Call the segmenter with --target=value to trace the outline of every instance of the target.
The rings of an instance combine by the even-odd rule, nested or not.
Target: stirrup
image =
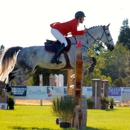
[[[56,59],[52,59],[51,62],[51,63],[55,63],[58,64],[62,63],[62,62]]]

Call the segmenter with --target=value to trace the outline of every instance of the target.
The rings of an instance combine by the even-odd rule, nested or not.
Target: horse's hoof
[[[83,75],[85,75],[89,73],[89,72],[88,68],[87,70],[83,70]]]
[[[89,69],[89,72],[93,72],[93,69]]]
[[[89,67],[91,68],[88,68],[89,73],[93,72],[94,71],[94,67]]]

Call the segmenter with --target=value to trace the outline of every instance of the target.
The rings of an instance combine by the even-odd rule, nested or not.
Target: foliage
[[[33,76],[30,76],[27,82],[27,85],[30,86],[34,85],[34,83]]]
[[[118,56],[118,52],[116,52],[116,48],[115,46],[114,52],[107,52],[103,54],[104,59],[105,63],[105,68],[104,68],[101,70],[103,74],[107,75],[105,76],[110,76],[113,80],[115,77],[115,80],[118,74],[117,71],[118,73],[118,69],[115,68],[117,68],[117,64],[121,65],[120,64],[119,62],[122,62],[117,60],[119,58],[120,54],[120,52]]]
[[[93,43],[93,52],[97,55],[98,55],[105,50],[105,49],[102,42],[101,41],[97,41],[94,45]]]
[[[52,111],[53,115],[56,115],[54,116],[59,117],[59,110],[60,102],[60,98],[57,97],[57,98],[52,99]]]
[[[111,87],[112,86],[118,81],[113,81],[118,79],[121,78],[122,78],[123,82],[122,80],[123,86],[128,86],[130,85],[129,81],[130,77],[129,75],[130,71],[130,65],[127,65],[130,63],[128,59],[130,59],[130,57],[129,50],[125,47],[120,44],[116,44],[118,45],[115,45],[115,47],[114,51],[111,52],[107,51],[107,52],[102,54],[103,58],[104,56],[105,64],[105,68],[103,68],[101,69],[102,73],[103,74],[107,76],[111,77],[112,81]],[[121,83],[120,86],[122,85]],[[127,81],[126,79],[127,77]]]
[[[101,97],[101,101],[100,99],[101,105],[101,109],[108,109],[109,99],[108,97]]]
[[[15,101],[14,100],[14,96],[10,95],[8,98],[8,103],[7,101],[8,105],[9,110],[10,109],[14,109]]]
[[[99,79],[105,79],[109,80],[109,86],[111,84],[111,80],[112,81],[110,76],[103,73],[102,72],[103,69],[105,69],[105,62],[104,55],[103,54],[107,51],[101,52],[99,56],[93,53],[93,52],[90,48],[89,52],[89,56],[94,57],[96,58],[97,62],[96,66],[95,67],[93,72],[83,76],[83,86],[91,86],[92,84],[92,79],[96,78]],[[84,67],[87,68],[91,65],[89,64]]]
[[[49,78],[50,74],[63,74],[65,79],[64,81],[66,85],[67,83],[67,79],[66,81],[67,77],[67,71],[56,70],[48,69],[37,67],[36,71],[28,81],[28,83],[26,84],[31,85],[39,85],[39,74],[42,74],[43,76],[43,85],[45,86],[49,86]]]
[[[87,99],[87,107],[88,109],[92,109],[94,104],[94,103],[91,99],[91,97],[90,97],[88,98]]]
[[[125,79],[120,77],[120,78],[114,80],[113,82],[113,86],[124,87],[122,86],[127,86],[127,84],[125,80]]]
[[[4,45],[1,45],[0,48],[0,50],[4,50],[5,46],[4,48]]]
[[[109,98],[107,97],[101,97],[101,101],[100,99],[101,103],[102,104],[109,104]]]
[[[123,26],[121,26],[120,31],[120,33],[118,37],[118,42],[116,43],[120,43],[123,44],[123,45],[128,47],[130,50],[130,27],[127,25],[129,24],[128,19],[124,19],[126,20],[123,20],[123,24],[122,22]]]
[[[76,102],[73,98],[69,97],[66,96],[65,98],[61,97],[61,98],[58,97],[53,99],[52,102],[52,109],[54,114],[59,117],[62,121],[69,122],[70,122],[70,120],[73,114],[75,106],[77,105],[77,100]]]
[[[114,99],[112,98],[110,98],[110,109],[113,109],[114,107]]]

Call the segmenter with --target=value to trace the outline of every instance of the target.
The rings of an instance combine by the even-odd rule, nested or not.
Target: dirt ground
[[[41,104],[40,100],[15,100],[15,104],[21,104],[24,105],[22,104],[29,105],[40,105]],[[119,102],[115,102],[116,106],[121,106],[119,105],[124,106],[130,106],[130,101],[126,101],[128,102],[122,102],[120,105]],[[42,105],[52,105],[52,102],[48,100],[42,100]]]
[[[32,105],[40,105],[41,104],[40,100],[15,100],[15,104],[19,104]],[[53,103],[51,101],[47,100],[42,100],[42,105],[51,105]]]

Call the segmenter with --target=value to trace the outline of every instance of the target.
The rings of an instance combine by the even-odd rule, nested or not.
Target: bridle
[[[107,37],[107,42],[103,44],[105,44],[107,46],[111,45],[108,43],[110,42],[114,39],[109,40],[108,37],[109,36],[111,35],[109,34],[107,34],[105,30],[108,30],[108,26],[106,29],[105,26],[102,26],[103,30],[103,32],[100,39],[99,40],[100,42],[103,37],[105,33],[106,39]],[[92,37],[90,38],[94,39],[95,43],[96,42],[98,41],[87,31],[87,33]],[[85,27],[85,26],[84,25],[84,27]]]
[[[109,42],[110,42],[114,39],[109,40],[108,37],[109,35],[110,37],[110,32],[108,35],[105,30],[109,30],[108,29],[109,24],[106,29],[105,26],[102,26],[103,32],[100,39],[98,40],[97,40],[87,31],[85,34],[87,33],[96,43],[99,43],[103,37],[105,35],[107,39],[107,41],[108,42],[104,43],[107,47],[110,46]],[[88,49],[88,47],[84,45],[81,45],[84,47]],[[74,38],[77,44],[77,40],[75,36],[74,37]],[[100,46],[104,48],[101,44]],[[88,40],[87,43],[88,44],[89,44]],[[85,25],[84,27],[86,28]],[[86,36],[87,38],[87,35]]]

